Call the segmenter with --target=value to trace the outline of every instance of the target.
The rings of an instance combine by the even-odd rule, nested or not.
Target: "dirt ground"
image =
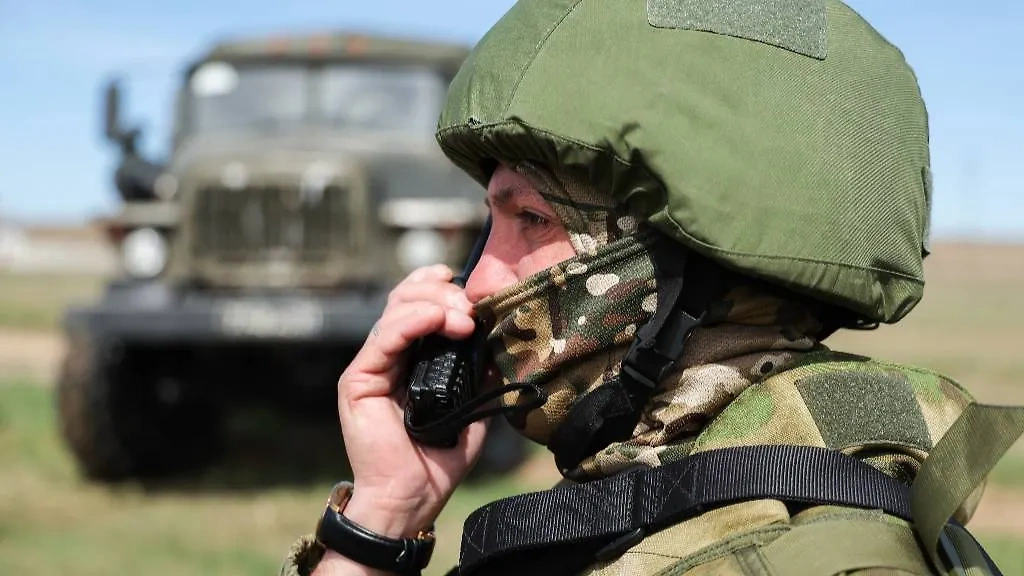
[[[3,380],[11,380],[20,379],[47,384],[51,383],[64,349],[64,343],[60,333],[0,327],[0,374]]]
[[[1011,535],[1024,538],[1024,492],[991,485],[986,488],[981,502],[972,519],[967,525],[972,532],[982,532]]]

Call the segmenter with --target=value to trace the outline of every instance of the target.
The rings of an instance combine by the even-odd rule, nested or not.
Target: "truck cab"
[[[304,398],[333,410],[336,379],[383,310],[390,287],[416,267],[442,262],[459,271],[487,216],[480,187],[445,158],[434,140],[436,121],[448,86],[470,49],[466,46],[404,38],[339,33],[230,40],[217,44],[185,68],[176,96],[169,158],[160,162],[141,157],[135,144],[140,131],[123,126],[120,84],[106,86],[105,136],[120,149],[121,163],[112,178],[124,204],[105,224],[122,266],[99,303],[69,309],[64,319],[69,348],[58,382],[58,406],[66,443],[88,477],[113,479],[172,468],[215,445],[224,411],[239,397],[261,394],[281,404]],[[504,461],[518,452],[502,450]]]
[[[115,178],[126,205],[111,223],[120,244],[126,278],[158,278],[173,285],[215,289],[268,288],[329,291],[353,287],[386,285],[423,263],[444,262],[458,267],[485,215],[477,186],[442,157],[433,136],[437,115],[450,81],[468,50],[464,46],[340,34],[297,38],[277,38],[221,43],[188,67],[177,96],[170,158],[163,166],[139,159],[129,140],[134,132],[121,128],[118,85],[108,87],[107,127],[110,139],[122,144],[123,162]]]

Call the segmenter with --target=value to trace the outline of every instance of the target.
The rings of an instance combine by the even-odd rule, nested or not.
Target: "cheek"
[[[575,251],[566,234],[564,237],[535,248],[521,258],[517,267],[517,275],[521,280],[540,272],[552,266],[575,256]]]

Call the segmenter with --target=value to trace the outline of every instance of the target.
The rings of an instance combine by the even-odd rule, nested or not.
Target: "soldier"
[[[480,452],[485,423],[469,424],[455,449],[426,448],[410,439],[403,426],[401,381],[409,344],[431,332],[467,339],[480,321],[486,343],[487,388],[501,392],[508,419],[521,433],[551,449],[566,483],[549,491],[515,497],[484,507],[466,520],[460,571],[465,574],[822,574],[997,572],[964,527],[980,497],[980,479],[1021,431],[1020,411],[983,410],[955,381],[926,370],[834,351],[822,342],[836,330],[898,322],[922,298],[931,188],[926,110],[914,74],[899,51],[839,0],[709,2],[704,0],[520,0],[482,39],[453,83],[438,128],[438,142],[453,162],[484,185],[493,223],[483,255],[462,291],[443,266],[417,270],[397,286],[380,321],[339,382],[339,413],[355,483],[339,485],[317,534],[295,543],[282,574],[418,573],[429,559],[433,522]]]

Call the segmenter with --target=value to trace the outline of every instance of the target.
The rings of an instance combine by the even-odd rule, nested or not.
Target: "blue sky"
[[[184,62],[221,37],[264,33],[352,28],[475,42],[512,4],[511,0],[355,1],[184,0],[161,4],[122,0],[0,0],[0,65],[5,85],[0,111],[0,216],[37,221],[75,221],[115,210],[118,201],[110,177],[118,154],[100,135],[101,80],[111,72],[127,73],[127,113],[145,127],[144,148],[157,157],[165,153],[172,89]],[[1024,240],[1024,188],[1020,167],[1024,162],[1024,67],[1020,36],[1024,35],[1024,6],[1015,0],[981,0],[972,4],[938,0],[850,0],[850,4],[902,50],[918,75],[930,113],[935,193],[933,223],[935,237],[965,236]]]

